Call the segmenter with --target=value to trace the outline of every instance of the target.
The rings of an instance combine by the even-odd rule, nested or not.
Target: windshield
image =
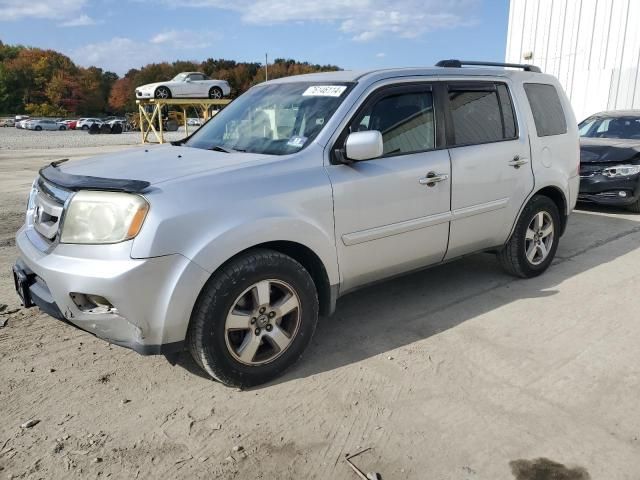
[[[598,138],[638,139],[640,139],[640,117],[635,117],[627,116],[625,117],[592,117],[585,120],[579,125],[579,133],[581,137]]]
[[[308,145],[319,133],[348,93],[351,84],[342,83],[322,84],[307,82],[269,84],[254,87],[234,101],[194,134],[185,144],[189,147],[279,155],[294,153]]]
[[[187,73],[181,73],[177,75],[170,81],[184,81],[188,75]]]

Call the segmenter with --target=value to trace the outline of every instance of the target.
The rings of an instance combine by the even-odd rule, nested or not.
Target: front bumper
[[[140,90],[136,90],[136,98],[142,99],[149,98],[153,98],[153,93],[152,91]]]
[[[619,206],[625,206],[635,203],[640,197],[640,175],[634,175],[627,177],[610,178],[598,173],[588,176],[581,176],[578,200],[583,201],[606,205]],[[624,196],[619,193],[624,191]]]
[[[132,241],[111,245],[56,245],[49,251],[42,249],[37,240],[38,234],[30,227],[24,227],[17,233],[16,244],[20,254],[16,267],[27,279],[23,286],[29,298],[42,310],[52,316],[68,322],[111,343],[132,349],[142,354],[155,354],[175,352],[183,348],[191,312],[200,290],[210,275],[190,260],[178,254],[144,259],[132,259],[130,255]],[[112,310],[97,309],[93,310],[76,302],[77,294],[96,295],[106,298],[113,306]],[[24,299],[25,306],[29,306],[28,299]]]

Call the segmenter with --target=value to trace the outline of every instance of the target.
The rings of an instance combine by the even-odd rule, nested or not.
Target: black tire
[[[60,126],[59,129],[61,131],[65,131],[66,129],[66,127],[64,126]]]
[[[626,207],[629,211],[636,213],[640,213],[640,199],[634,202]]]
[[[85,124],[81,127],[81,130],[89,130],[89,126]]]
[[[311,340],[318,320],[318,300],[315,285],[307,270],[297,261],[286,255],[275,251],[263,249],[255,249],[239,256],[223,266],[212,276],[203,289],[194,307],[187,336],[187,345],[196,363],[206,371],[210,376],[224,384],[237,387],[249,387],[265,383],[279,376],[299,359]],[[244,364],[234,358],[227,345],[225,326],[227,314],[233,308],[238,297],[247,289],[258,282],[268,279],[282,281],[293,287],[300,301],[298,328],[289,345],[281,354],[268,363],[257,365]]]
[[[209,98],[212,99],[222,99],[224,95],[222,89],[218,87],[212,87],[209,91]]]
[[[42,127],[40,126],[36,126],[34,129],[37,131],[41,131],[42,129]]]
[[[550,198],[542,195],[535,195],[524,208],[519,218],[512,236],[503,248],[498,253],[498,258],[503,268],[510,274],[523,278],[531,278],[542,274],[551,264],[555,256],[560,238],[561,226],[560,214],[556,205]],[[541,212],[546,212],[553,223],[553,238],[546,257],[540,264],[534,264],[528,259],[526,253],[526,232],[536,215]]]
[[[172,98],[172,96],[171,92],[168,87],[163,86],[161,86],[155,89],[154,96],[155,98],[164,99],[168,99]]]

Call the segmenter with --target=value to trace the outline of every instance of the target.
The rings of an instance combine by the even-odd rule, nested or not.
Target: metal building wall
[[[640,109],[639,67],[640,57],[640,0],[510,0],[510,7],[506,54],[506,62],[532,63],[541,67],[543,71],[555,75],[560,81],[571,100],[577,119],[581,120],[596,112],[611,109]],[[530,51],[532,58],[525,58]]]

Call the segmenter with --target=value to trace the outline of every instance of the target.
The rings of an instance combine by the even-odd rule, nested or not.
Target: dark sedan
[[[579,124],[581,154],[580,159],[580,180],[579,200],[607,205],[623,206],[640,214],[640,111],[611,111],[599,113],[586,119]]]

